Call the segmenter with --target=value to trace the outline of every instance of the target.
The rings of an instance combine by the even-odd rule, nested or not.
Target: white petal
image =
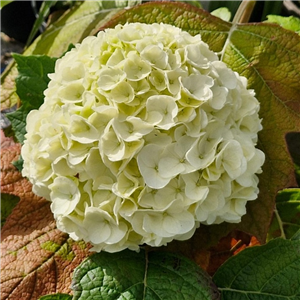
[[[101,70],[100,71],[98,74],[99,79],[98,79],[97,83],[100,90],[108,91],[114,88],[121,82],[126,78],[126,74],[121,70],[118,68],[105,68]]]
[[[159,69],[165,69],[167,65],[168,61],[168,56],[166,52],[160,47],[157,45],[148,45],[148,46],[144,48],[140,55],[143,59],[147,60],[150,64]]]
[[[153,96],[149,97],[146,104],[147,114],[148,115],[146,120],[150,123],[162,129],[168,130],[175,125],[175,118],[178,112],[178,108],[175,100],[173,97],[161,95],[156,95],[158,96]]]
[[[209,191],[209,189],[206,182],[201,179],[201,174],[198,172],[195,172],[191,173],[182,175],[182,177],[186,185],[185,192],[187,196],[191,199],[196,200],[201,203],[207,196]]]
[[[51,191],[50,196],[52,202],[51,207],[52,212],[56,215],[65,215],[69,214],[73,211],[80,200],[80,192],[78,188],[76,183],[72,180],[66,177],[56,177],[53,182],[49,187]]]
[[[141,173],[146,184],[151,188],[158,189],[163,187],[169,182],[171,178],[163,178],[159,171],[158,164],[164,148],[153,144],[151,144],[144,147],[140,152],[137,157],[138,166]]]
[[[124,70],[129,80],[136,81],[140,80],[148,76],[151,71],[151,66],[140,58],[137,54],[133,54],[128,58],[127,58],[124,64]]]
[[[180,81],[182,86],[187,95],[193,99],[201,101],[206,101],[212,98],[213,94],[210,88],[213,86],[213,79],[210,77],[205,75],[199,74],[193,74],[187,77],[181,78],[180,77]]]

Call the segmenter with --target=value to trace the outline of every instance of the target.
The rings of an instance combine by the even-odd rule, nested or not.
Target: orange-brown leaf
[[[71,293],[70,287],[73,270],[81,263],[83,259],[89,255],[89,246],[82,242],[76,242],[57,229],[53,216],[50,210],[50,203],[46,200],[33,194],[31,184],[24,178],[20,174],[10,162],[18,157],[20,152],[20,145],[14,144],[3,149],[1,154],[2,170],[2,192],[16,195],[20,197],[20,201],[6,221],[1,233],[1,299],[18,300],[31,300],[38,299],[41,295],[55,293]]]

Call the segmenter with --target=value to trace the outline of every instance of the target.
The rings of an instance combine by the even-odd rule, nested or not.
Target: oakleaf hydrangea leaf
[[[89,255],[88,247],[82,242],[75,242],[55,227],[55,223],[49,208],[49,203],[44,199],[35,197],[28,191],[27,195],[23,197],[10,216],[7,220],[2,230],[1,257],[1,299],[20,299],[29,300],[38,299],[41,295],[46,294],[59,292],[66,293],[70,292],[70,283],[73,270],[83,259]]]
[[[38,197],[32,193],[32,186],[11,163],[19,157],[20,151],[20,144],[12,144],[7,142],[5,147],[1,152],[1,191],[7,195],[12,200],[17,196],[20,200],[7,219],[1,231],[1,299],[11,299],[34,300],[45,294],[60,292],[65,293],[70,293],[71,274],[76,266],[85,258],[90,254],[89,247],[83,242],[75,242],[65,234],[56,229],[55,222],[49,206],[49,202],[42,198]]]
[[[146,23],[161,22],[169,23],[185,30],[194,35],[200,33],[204,41],[209,44],[211,50],[219,52],[223,61],[231,68],[248,79],[248,88],[255,90],[256,96],[261,103],[260,116],[263,120],[263,129],[259,134],[259,148],[266,153],[266,161],[260,179],[260,194],[257,201],[252,201],[248,206],[248,211],[238,228],[256,236],[262,243],[266,238],[268,227],[273,211],[274,200],[278,190],[295,185],[294,167],[287,149],[285,141],[285,136],[288,132],[299,131],[300,125],[300,107],[299,102],[300,84],[300,37],[295,33],[273,24],[266,23],[256,24],[243,24],[235,25],[210,15],[204,11],[183,3],[147,3],[119,13],[103,27],[113,27],[119,23],[133,22],[137,21]],[[221,232],[226,225],[221,224],[215,232]]]
[[[209,276],[193,262],[181,256],[166,252],[146,252],[142,250],[138,253],[127,250],[121,252],[112,254],[103,252],[92,255],[75,269],[72,286],[74,296],[73,299],[87,300],[88,299],[113,299],[152,300],[165,299],[163,300],[190,299],[215,300],[219,299],[219,292]]]
[[[273,218],[272,222],[270,226],[268,239],[269,238],[281,236],[288,238],[291,238],[300,228],[300,188],[294,188],[292,189],[285,189],[279,192],[276,198],[276,213]]]
[[[16,83],[17,93],[22,102],[22,106],[14,112],[7,114],[8,119],[11,121],[16,137],[21,144],[24,140],[24,136],[26,132],[26,118],[29,111],[33,109],[37,109],[43,103],[44,97],[43,93],[47,86],[49,81],[48,74],[49,73],[53,72],[56,59],[45,56],[23,56],[18,54],[14,54],[14,59],[16,60],[18,67],[18,75],[16,79]]]
[[[265,299],[273,300],[282,299],[292,300],[293,299],[299,299],[300,295],[300,240],[286,240],[279,238],[271,241],[265,245],[261,246],[253,247],[244,250],[235,256],[226,261],[218,270],[212,279],[216,284],[221,292],[223,300],[254,299],[260,300]]]
[[[262,241],[266,238],[268,221],[272,217],[274,201],[278,190],[296,185],[294,173],[294,165],[286,146],[285,137],[288,132],[300,131],[300,106],[299,98],[300,88],[299,84],[300,76],[300,38],[297,34],[279,27],[273,24],[261,23],[256,26],[251,24],[239,25],[231,34],[230,40],[224,52],[223,61],[233,69],[249,79],[249,88],[253,88],[261,105],[260,114],[262,121],[263,129],[259,135],[259,146],[264,152],[266,156],[266,161],[263,167],[263,172],[260,178],[260,195],[258,201],[254,201],[250,204],[241,229],[254,234]]]

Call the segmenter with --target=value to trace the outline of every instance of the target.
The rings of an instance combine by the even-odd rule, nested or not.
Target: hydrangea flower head
[[[239,222],[244,214],[247,201],[256,199],[258,192],[258,174],[264,161],[264,154],[256,148],[257,134],[262,127],[258,113],[259,104],[252,90],[247,90],[247,80],[228,68],[198,35],[194,36],[171,25],[131,23],[102,31],[96,36],[87,37],[56,62],[55,72],[49,75],[51,80],[45,92],[45,101],[39,109],[30,112],[27,118],[26,139],[22,149],[24,163],[23,174],[33,183],[33,192],[51,201],[51,208],[60,230],[69,233],[74,240],[82,239],[93,244],[93,250],[115,252],[126,248],[138,250],[140,245],[162,246],[174,239],[183,240],[190,238],[200,224],[217,224],[223,222]]]

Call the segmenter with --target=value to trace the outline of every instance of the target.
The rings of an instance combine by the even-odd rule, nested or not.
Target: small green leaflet
[[[231,17],[231,13],[229,9],[226,7],[221,7],[211,12],[211,15],[218,17],[223,20],[226,21],[230,21]]]
[[[12,195],[1,193],[1,226],[2,228],[4,224],[6,220],[6,219],[11,213],[13,209],[19,201],[20,200],[19,197]]]
[[[23,165],[24,161],[22,157],[20,156],[18,160],[11,163],[21,172],[23,168]]]
[[[16,79],[16,85],[17,93],[21,100],[22,104],[18,110],[12,113],[7,114],[8,119],[10,120],[16,137],[20,143],[23,143],[26,130],[26,118],[28,113],[33,109],[38,109],[44,100],[43,92],[47,87],[49,80],[48,74],[54,72],[54,68],[57,58],[51,58],[47,56],[25,56],[17,54],[12,55],[17,62],[19,75]]]
[[[181,256],[167,252],[162,252],[154,251],[148,253],[142,249],[139,253],[128,250],[125,250],[117,253],[109,253],[103,252],[94,254],[87,259],[78,267],[74,271],[72,286],[74,296],[72,300],[91,300],[100,299],[113,300],[117,299],[121,300],[177,300],[182,299],[191,300],[215,300],[219,299],[219,292],[209,276],[193,262]]]
[[[212,279],[218,287],[222,294],[222,300],[239,300],[243,299],[270,300],[293,300],[300,299],[300,235],[296,236],[291,240],[287,240],[279,238],[272,240],[265,245],[245,249],[235,256],[226,261],[218,270]]]
[[[294,31],[299,34],[300,34],[300,19],[296,17],[292,16],[286,17],[275,15],[268,15],[267,18],[268,19],[267,22],[279,24],[281,26],[286,29]]]

